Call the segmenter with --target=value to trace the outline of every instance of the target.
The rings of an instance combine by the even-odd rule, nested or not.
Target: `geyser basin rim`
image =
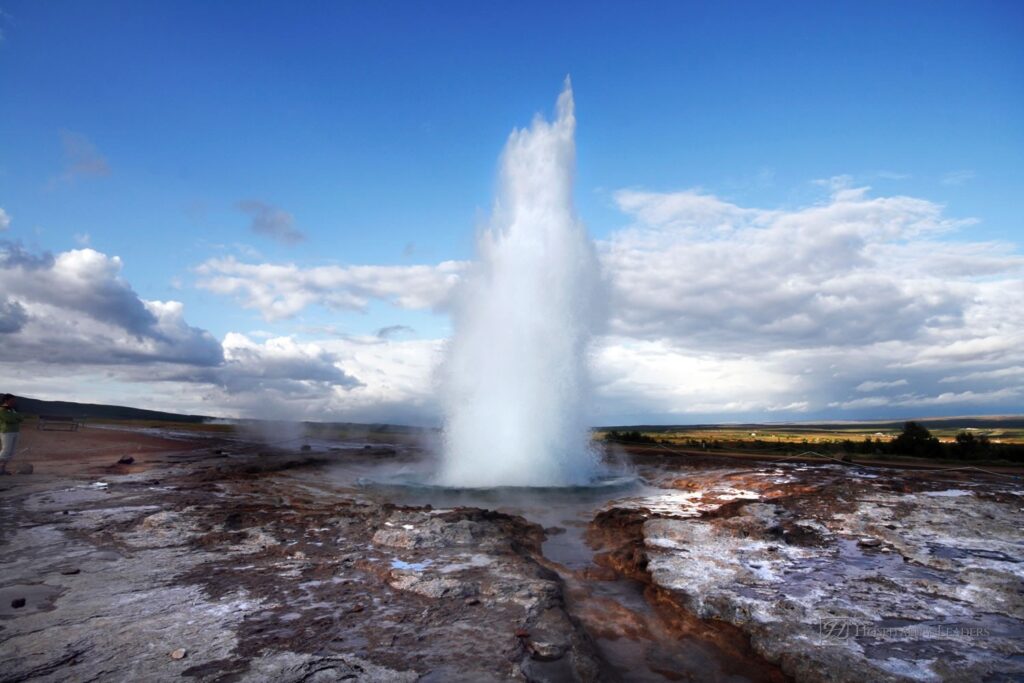
[[[355,484],[363,488],[418,490],[444,492],[557,492],[561,493],[619,489],[628,489],[643,482],[636,474],[618,474],[595,477],[587,483],[561,486],[453,486],[437,483],[407,475],[399,475],[388,478],[359,478]]]

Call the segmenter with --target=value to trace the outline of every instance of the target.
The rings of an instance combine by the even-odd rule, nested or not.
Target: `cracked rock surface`
[[[147,450],[130,465],[105,466],[121,457],[115,446],[46,475],[7,481],[1,490],[0,623],[1,681],[309,681],[604,680],[591,640],[565,613],[560,579],[536,561],[543,530],[521,518],[473,508],[439,509],[395,506],[371,500],[357,490],[336,490],[328,497],[310,489],[308,480],[290,478],[287,472],[316,472],[324,458],[239,448],[237,443],[167,441],[156,436],[137,439]],[[362,449],[351,457],[374,459],[375,449]]]
[[[641,483],[586,499],[548,493],[508,499],[410,494],[358,485],[362,475],[377,468],[401,472],[423,456],[414,446],[362,444],[278,451],[241,438],[89,429],[82,433],[27,433],[35,474],[0,479],[0,683],[20,681],[539,681],[714,681],[718,682],[1007,681],[1024,679],[1024,492],[1018,480],[820,465],[659,459],[655,465],[638,460]]]
[[[951,482],[906,472],[865,473],[837,466],[691,472],[673,483],[684,495],[674,505],[661,498],[624,501],[597,515],[591,531],[597,543],[612,530],[629,530],[633,542],[604,542],[603,563],[622,571],[642,575],[663,599],[698,616],[739,626],[759,653],[799,681],[999,681],[1024,679],[1024,494],[1015,481]],[[743,495],[719,495],[723,490],[742,491]]]

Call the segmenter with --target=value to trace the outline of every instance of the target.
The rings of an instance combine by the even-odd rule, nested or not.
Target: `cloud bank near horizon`
[[[600,244],[603,263],[613,283],[610,353],[621,374],[598,383],[608,397],[637,407],[631,414],[757,415],[787,417],[811,414],[856,417],[918,414],[937,411],[988,412],[1019,411],[1024,390],[1024,309],[1017,303],[1024,294],[1024,258],[1013,244],[969,241],[970,220],[949,219],[938,204],[909,196],[871,197],[868,188],[849,187],[845,179],[834,179],[827,202],[793,210],[752,210],[697,191],[661,193],[625,190],[614,195],[618,204],[635,222]]]
[[[701,191],[657,192],[625,188],[613,197],[631,223],[596,244],[610,292],[608,328],[592,349],[594,419],[598,422],[897,416],[930,413],[1018,412],[1024,393],[1024,258],[1014,244],[969,240],[972,221],[949,218],[936,202],[905,196],[876,197],[840,178],[831,180],[828,199],[808,207],[768,210],[744,207]],[[121,276],[121,260],[87,248],[42,255],[5,241],[0,248],[0,336],[7,352],[1,363],[16,390],[35,395],[77,390],[83,399],[109,399],[101,391],[153,396],[161,408],[220,414],[430,422],[435,418],[433,371],[443,352],[444,340],[409,338],[415,335],[305,339],[299,334],[254,341],[254,333],[232,332],[220,340],[186,323],[182,304],[142,299]],[[402,310],[428,310],[442,315],[468,263],[447,260],[434,265],[361,265],[304,267],[295,264],[249,263],[229,257],[208,260],[196,266],[197,286],[273,321],[286,321],[315,306],[332,311],[363,311],[376,300]],[[103,376],[102,388],[85,382]]]

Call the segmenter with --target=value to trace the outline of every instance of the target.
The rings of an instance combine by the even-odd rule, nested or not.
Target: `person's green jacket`
[[[13,409],[4,408],[0,408],[0,433],[6,433],[19,432],[21,422],[25,419]]]

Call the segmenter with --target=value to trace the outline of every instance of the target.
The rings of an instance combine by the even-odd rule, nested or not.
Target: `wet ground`
[[[578,620],[592,640],[609,676],[634,681],[710,680],[734,682],[784,680],[780,672],[752,652],[738,631],[716,639],[699,635],[660,614],[657,606],[645,597],[647,582],[602,567],[595,562],[595,549],[588,537],[596,512],[624,503],[630,504],[666,495],[667,490],[650,484],[632,469],[617,469],[595,486],[572,489],[532,490],[517,489],[475,490],[455,490],[425,486],[390,484],[396,480],[421,481],[428,476],[413,463],[402,467],[398,478],[386,468],[364,474],[356,483],[376,498],[408,505],[450,508],[467,506],[493,510],[520,517],[540,526],[545,532],[539,562],[556,573],[562,584],[566,610],[573,619]],[[335,481],[349,479],[350,469],[344,466],[329,469]]]
[[[25,460],[34,461],[37,473],[0,480],[0,681],[46,680],[695,681],[1020,680],[1024,675],[1024,486],[1019,477],[967,472],[930,472],[673,456],[638,458],[610,484],[586,489],[550,491],[457,491],[414,485],[431,465],[427,452],[413,445],[371,441],[296,440],[268,445],[245,439],[143,430],[27,434]]]

